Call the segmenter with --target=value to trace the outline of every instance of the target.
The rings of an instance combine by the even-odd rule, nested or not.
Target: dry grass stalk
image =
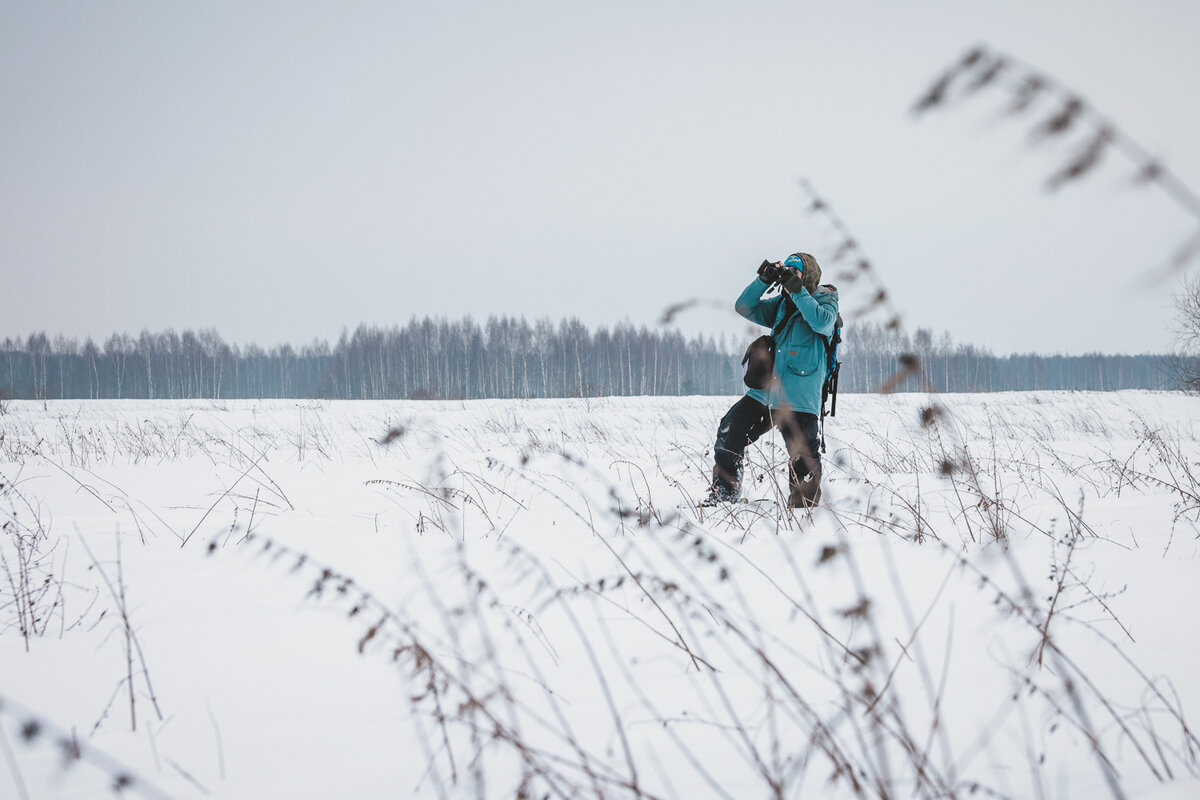
[[[118,693],[122,684],[127,687],[129,700],[131,730],[137,731],[135,677],[141,677],[156,715],[160,723],[164,718],[151,681],[143,649],[132,622],[126,597],[126,589],[123,576],[123,563],[121,557],[121,536],[119,531],[116,535],[116,579],[115,583],[95,556],[82,536],[78,537],[94,568],[101,577],[117,607],[123,637],[126,660],[126,676],[118,685]],[[99,727],[108,712],[107,707],[94,727],[93,732]],[[134,666],[135,656],[140,669],[135,673]]]
[[[74,733],[60,728],[7,697],[0,695],[0,726],[11,721],[16,724],[19,742],[27,747],[49,747],[59,752],[61,768],[65,771],[81,763],[88,764],[107,777],[110,790],[119,796],[129,795],[157,800],[173,800],[171,796],[105,752],[93,746],[82,743]],[[7,743],[7,735],[0,730],[0,743],[4,744],[9,764],[16,765],[15,755]],[[20,785],[19,775],[14,768],[14,780]]]
[[[1076,92],[1051,75],[985,45],[976,45],[937,78],[912,106],[913,115],[919,116],[936,109],[947,108],[989,86],[1010,93],[1011,99],[1005,113],[1011,117],[1024,114],[1041,98],[1056,104],[1054,109],[1030,130],[1031,140],[1036,143],[1058,138],[1077,128],[1087,128],[1085,139],[1047,179],[1045,185],[1046,191],[1054,191],[1093,172],[1108,152],[1115,151],[1134,167],[1131,182],[1137,185],[1154,185],[1200,225],[1200,196],[1135,139]],[[1158,274],[1159,279],[1186,270],[1200,252],[1200,235],[1199,231],[1179,246]]]

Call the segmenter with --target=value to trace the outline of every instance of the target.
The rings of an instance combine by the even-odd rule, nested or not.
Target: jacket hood
[[[820,303],[838,302],[838,291],[835,286],[828,284],[818,285],[812,293],[813,297]]]

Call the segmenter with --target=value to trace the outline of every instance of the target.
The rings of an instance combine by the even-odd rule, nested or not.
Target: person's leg
[[[771,427],[771,420],[766,406],[747,395],[732,406],[722,419],[719,425],[714,450],[714,462],[712,495],[715,499],[724,500],[736,499],[740,491],[744,452],[747,446],[756,440]]]
[[[776,420],[784,439],[790,458],[789,481],[790,490],[789,495],[790,505],[798,508],[815,506],[820,498],[820,483],[822,475],[818,418],[812,414],[791,412],[785,409],[776,412]]]

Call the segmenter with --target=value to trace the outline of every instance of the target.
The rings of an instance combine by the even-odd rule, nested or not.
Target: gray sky
[[[747,330],[730,308],[760,261],[797,250],[828,251],[834,239],[804,208],[796,180],[807,176],[852,228],[880,270],[910,328],[924,326],[997,351],[1139,352],[1169,347],[1173,280],[1146,286],[1145,275],[1165,261],[1196,223],[1155,191],[1129,189],[1130,166],[1116,157],[1078,186],[1047,196],[1040,185],[1062,157],[1028,146],[1028,124],[995,124],[1004,95],[986,92],[963,108],[914,121],[907,109],[941,68],[978,40],[1008,52],[1070,84],[1195,187],[1200,185],[1195,81],[1200,73],[1200,3],[1190,2],[726,2],[272,2],[0,2],[0,337],[40,331],[101,339],[115,330],[215,328],[229,341],[270,344],[336,337],[343,326],[406,323],[413,315],[578,317],[588,325],[654,324],[665,306],[694,296],[729,303],[730,311],[694,310],[677,320],[685,333]],[[848,285],[843,307],[862,302]]]

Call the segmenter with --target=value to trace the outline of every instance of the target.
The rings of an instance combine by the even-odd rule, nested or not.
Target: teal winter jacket
[[[762,299],[771,285],[757,277],[741,294],[735,304],[736,312],[753,322],[772,329],[776,341],[775,360],[775,375],[778,380],[770,389],[750,389],[746,395],[774,409],[784,404],[796,412],[820,414],[821,390],[825,376],[825,338],[832,335],[838,312],[838,294],[833,286],[819,286],[814,295],[806,289],[790,294],[798,310],[779,328],[787,310],[783,295]]]

